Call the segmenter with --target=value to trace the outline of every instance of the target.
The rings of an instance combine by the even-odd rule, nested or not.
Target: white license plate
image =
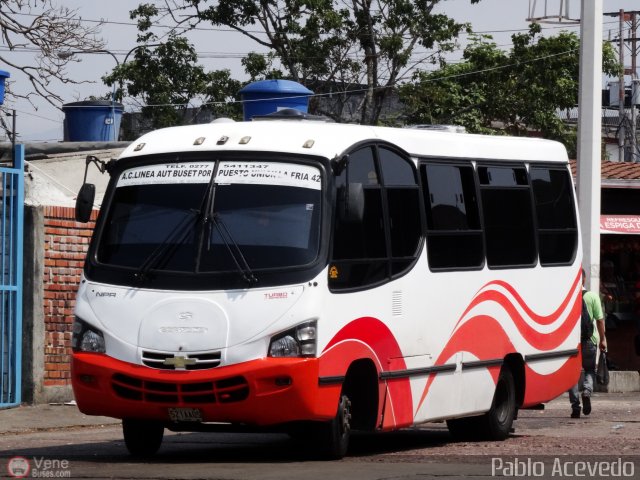
[[[202,413],[199,409],[193,408],[181,408],[168,408],[169,419],[174,422],[203,422]]]

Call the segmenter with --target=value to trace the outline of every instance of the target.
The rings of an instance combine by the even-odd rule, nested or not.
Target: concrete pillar
[[[42,403],[46,402],[44,390],[44,344],[45,340],[44,303],[44,296],[43,287],[45,240],[44,229],[44,207],[25,205],[24,214],[24,252],[23,275],[23,352],[22,375],[23,390],[22,395],[23,401],[31,404]]]

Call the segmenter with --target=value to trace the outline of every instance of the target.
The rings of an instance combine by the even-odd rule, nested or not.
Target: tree
[[[317,93],[332,93],[347,102],[356,92],[361,100],[359,110],[361,123],[374,124],[378,122],[385,99],[414,66],[426,61],[436,62],[442,53],[453,49],[456,36],[468,26],[456,22],[445,15],[433,13],[433,9],[442,0],[352,0],[348,2],[339,2],[332,0],[216,0],[166,0],[167,7],[164,12],[173,16],[177,26],[184,28],[193,28],[202,22],[227,27],[241,33],[269,51],[280,63],[280,70],[269,69],[271,74],[275,73],[303,84]],[[321,111],[321,105],[315,103],[316,113],[327,114],[339,120],[342,112]],[[474,4],[480,0],[469,0]]]
[[[99,24],[93,27],[87,27],[82,23],[75,10],[71,10],[65,7],[57,7],[52,0],[0,0],[0,31],[4,45],[0,55],[0,61],[4,68],[11,71],[12,78],[17,78],[16,72],[21,72],[26,78],[28,82],[12,82],[6,94],[10,102],[12,98],[25,98],[33,104],[34,97],[39,97],[60,109],[62,98],[55,91],[55,83],[85,83],[68,77],[65,70],[69,62],[78,61],[70,56],[60,58],[59,53],[64,51],[91,52],[103,47],[102,41],[96,37],[99,31]],[[34,53],[34,58],[27,63],[14,60],[16,56],[8,54],[15,51]]]
[[[526,135],[532,130],[540,132],[544,137],[562,141],[571,152],[575,152],[575,129],[569,127],[558,116],[558,111],[576,107],[578,100],[579,55],[579,37],[574,33],[563,32],[551,37],[540,37],[540,26],[532,23],[529,32],[512,35],[513,47],[509,52],[501,51],[489,36],[477,36],[465,49],[462,63],[444,65],[435,72],[417,71],[413,81],[400,88],[400,96],[407,109],[407,122],[414,123],[459,124],[474,133],[504,133],[514,135]],[[617,74],[619,68],[612,46],[606,41],[603,45],[603,71],[609,75]]]
[[[138,46],[133,51],[134,56],[132,60],[118,65],[110,74],[102,78],[107,86],[117,85],[116,98],[125,97],[141,109],[142,116],[150,121],[149,127],[153,129],[189,123],[197,114],[197,110],[205,108],[211,110],[218,116],[240,117],[240,106],[236,103],[230,103],[241,88],[241,82],[232,79],[229,70],[206,72],[202,66],[197,64],[197,53],[187,39],[172,32],[163,42],[150,30],[154,23],[153,18],[159,13],[154,5],[144,4],[131,12],[131,19],[138,19]]]

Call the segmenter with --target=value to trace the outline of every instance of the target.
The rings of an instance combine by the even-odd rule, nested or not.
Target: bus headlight
[[[316,322],[310,322],[299,325],[292,329],[274,336],[271,340],[269,348],[269,356],[274,357],[312,357],[316,355]]]
[[[106,351],[104,337],[100,330],[96,329],[77,317],[76,317],[73,324],[72,347],[73,351],[89,352],[96,353],[105,353]]]

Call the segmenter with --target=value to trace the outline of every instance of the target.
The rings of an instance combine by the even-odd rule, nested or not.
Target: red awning
[[[640,234],[640,216],[618,215],[601,215],[600,220],[600,230],[601,234]]]

